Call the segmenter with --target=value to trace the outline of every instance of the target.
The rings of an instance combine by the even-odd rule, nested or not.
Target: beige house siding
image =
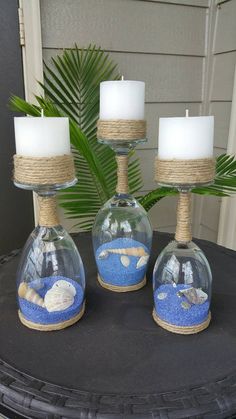
[[[205,84],[202,86],[205,90],[205,111],[210,114],[215,115],[215,154],[218,155],[226,152],[227,148],[233,86],[234,76],[234,70],[236,62],[236,27],[235,23],[236,15],[236,0],[228,0],[227,2],[223,1],[213,1],[210,11],[210,15],[211,23],[208,48],[209,70],[208,80],[204,80]],[[213,197],[206,197],[198,199],[198,203],[195,207],[199,220],[197,228],[196,235],[216,242],[217,238],[221,200]]]
[[[211,113],[216,115],[216,131],[215,154],[220,154],[226,147],[228,125],[229,121],[232,86],[228,81],[231,76],[231,68],[235,58],[235,53],[225,53],[219,52],[233,46],[231,38],[227,33],[224,43],[221,39],[224,34],[225,17],[220,17],[221,12],[232,3],[236,6],[235,0],[223,4],[219,10],[216,4],[207,0],[161,0],[52,0],[41,0],[43,57],[48,62],[51,56],[62,53],[63,48],[71,48],[75,42],[82,46],[86,46],[90,43],[99,45],[111,54],[126,79],[137,79],[146,81],[146,115],[148,123],[148,142],[138,148],[137,154],[140,158],[143,177],[143,193],[156,187],[153,178],[153,165],[157,144],[158,118],[162,116],[183,116],[186,108],[194,115]],[[207,198],[205,203],[201,198],[194,198],[193,206],[194,216],[194,234],[215,241],[217,236],[220,201],[216,198]],[[162,200],[150,212],[153,227],[163,231],[175,231],[175,210],[176,200],[172,198]],[[214,70],[214,81],[210,90],[207,72]],[[216,80],[224,76],[225,86],[221,88]],[[214,35],[219,46],[212,50]],[[219,102],[220,90],[224,99],[223,103]],[[220,61],[221,56],[230,57],[225,65],[225,57]],[[234,25],[233,17],[230,21]]]

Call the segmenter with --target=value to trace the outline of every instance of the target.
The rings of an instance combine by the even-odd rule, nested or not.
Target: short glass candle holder
[[[85,278],[83,264],[77,248],[71,237],[60,224],[57,213],[56,191],[74,185],[77,180],[73,175],[74,168],[70,176],[66,175],[61,184],[59,177],[64,174],[59,169],[55,178],[55,183],[35,183],[40,180],[37,175],[28,182],[22,183],[25,177],[25,158],[14,156],[15,164],[14,182],[16,186],[25,189],[34,190],[37,194],[39,209],[39,224],[30,235],[24,247],[17,273],[17,289],[19,310],[18,312],[21,322],[26,326],[33,329],[44,331],[59,330],[71,325],[78,321],[83,315],[85,307]],[[34,158],[34,162],[38,165],[39,173],[44,174],[40,166],[42,162],[54,173],[55,169],[54,165],[61,159],[54,158],[50,159]],[[17,163],[22,159],[19,167]]]
[[[129,151],[135,147],[137,143],[145,141],[145,139],[132,140],[112,139],[103,138],[99,137],[99,141],[108,145],[115,151],[118,169],[116,194],[101,208],[96,217],[92,232],[94,252],[98,271],[98,281],[103,287],[116,292],[121,292],[134,291],[143,287],[146,283],[146,272],[151,249],[152,239],[152,228],[147,214],[144,209],[133,196],[129,194],[128,185],[128,157]]]
[[[210,307],[212,287],[212,276],[209,264],[202,250],[192,241],[190,216],[191,210],[190,206],[191,200],[191,188],[197,185],[210,183],[214,176],[214,164],[213,160],[209,161],[211,168],[206,176],[201,179],[196,181],[197,172],[201,173],[202,165],[208,165],[207,161],[203,162],[196,160],[186,164],[195,167],[195,172],[192,171],[185,173],[184,164],[181,172],[180,167],[181,163],[177,161],[178,170],[180,174],[175,176],[175,161],[172,162],[173,168],[169,171],[171,164],[170,162],[161,161],[161,165],[157,158],[158,169],[156,172],[156,179],[159,184],[178,188],[179,192],[179,196],[177,212],[177,224],[175,236],[175,240],[168,244],[160,254],[157,259],[154,267],[153,278],[154,303],[153,316],[156,323],[165,329],[174,333],[185,334],[190,334],[197,333],[208,327],[211,318]],[[160,165],[164,166],[164,170],[160,170]],[[165,164],[169,166],[165,172]]]

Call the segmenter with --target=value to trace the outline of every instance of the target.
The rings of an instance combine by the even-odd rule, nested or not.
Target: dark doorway
[[[17,189],[12,182],[12,157],[15,152],[14,133],[13,116],[20,116],[13,113],[9,108],[8,104],[10,95],[15,94],[24,97],[23,71],[22,66],[21,48],[19,42],[18,5],[18,0],[0,0],[1,11],[0,28],[0,128],[1,132],[0,137],[0,255],[5,254],[11,250],[22,246],[33,227],[33,214],[32,193],[22,190]]]

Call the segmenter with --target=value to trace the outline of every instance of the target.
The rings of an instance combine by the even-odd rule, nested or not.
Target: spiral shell
[[[116,248],[106,249],[101,252],[98,257],[100,259],[106,259],[109,255],[109,253],[124,255],[131,256],[139,257],[144,256],[148,256],[147,252],[145,251],[143,247],[131,247],[129,248]]]
[[[54,287],[54,286],[45,294],[44,303],[46,308],[48,312],[62,311],[65,310],[71,306],[74,302],[74,296],[71,290],[61,287]]]
[[[44,301],[41,297],[33,288],[29,287],[27,283],[26,282],[22,282],[19,287],[18,290],[18,294],[20,298],[23,298],[28,301],[39,306],[44,307]]]

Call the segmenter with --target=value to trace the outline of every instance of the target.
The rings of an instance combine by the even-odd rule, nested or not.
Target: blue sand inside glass
[[[84,292],[81,286],[76,282],[71,279],[60,276],[54,276],[52,277],[46,277],[41,279],[37,279],[28,284],[32,288],[43,298],[48,290],[52,287],[55,282],[62,279],[69,282],[74,286],[76,290],[76,294],[74,297],[74,301],[73,305],[62,311],[48,312],[46,308],[42,307],[30,302],[23,298],[18,297],[19,301],[19,305],[21,312],[27,320],[31,321],[35,323],[46,324],[53,324],[62,322],[70,319],[77,315],[81,311],[84,298]],[[39,288],[39,283],[41,284],[41,288]]]
[[[154,294],[155,309],[157,314],[162,320],[174,325],[181,326],[190,326],[200,324],[204,322],[207,318],[209,310],[209,299],[202,304],[191,304],[191,307],[188,309],[183,308],[181,305],[182,302],[189,302],[185,297],[178,297],[177,292],[183,289],[191,288],[191,286],[183,284],[176,285],[176,287],[170,284],[165,284],[157,288]],[[165,299],[161,300],[156,297],[161,293],[166,293],[167,295]]]
[[[98,248],[96,252],[96,261],[99,273],[103,281],[111,285],[124,286],[134,285],[137,284],[143,280],[147,269],[147,264],[146,264],[139,268],[136,268],[137,263],[140,258],[139,256],[131,256],[123,254],[123,255],[128,257],[130,259],[130,263],[128,267],[123,266],[121,262],[121,254],[109,253],[107,258],[101,259],[98,257],[101,252],[107,249],[119,249],[134,248],[142,247],[148,255],[149,251],[142,243],[132,239],[126,238],[119,238],[112,241],[105,243]]]

